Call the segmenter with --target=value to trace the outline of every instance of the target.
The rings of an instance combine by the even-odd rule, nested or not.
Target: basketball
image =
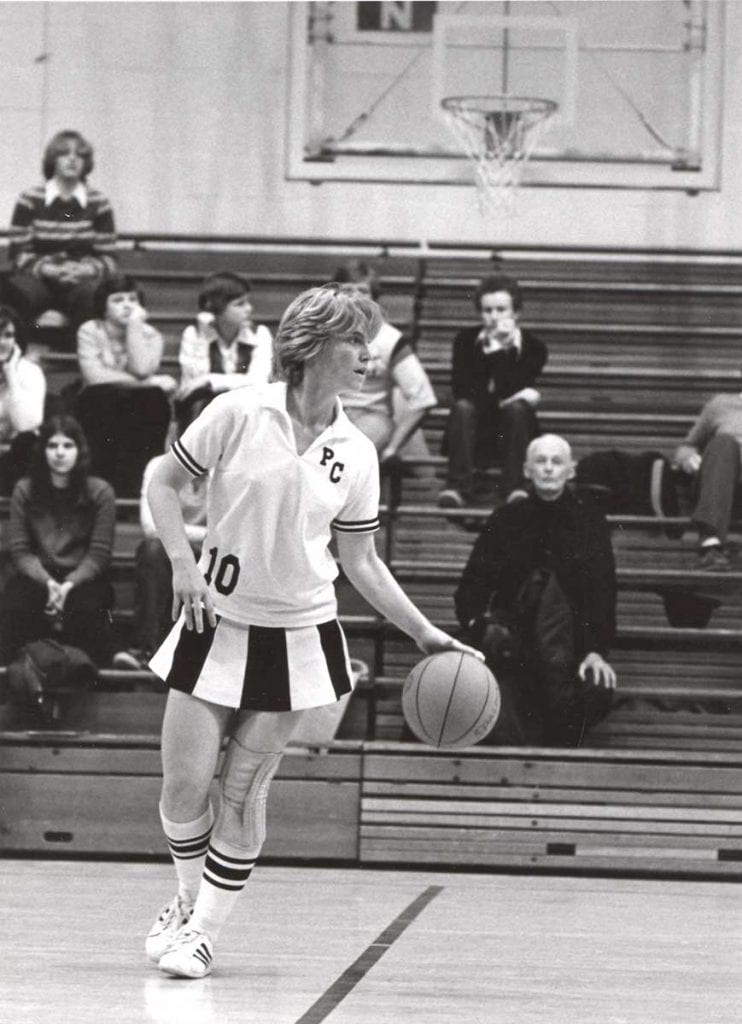
[[[487,666],[473,655],[453,650],[433,654],[420,661],[411,671],[405,681],[402,694],[402,704],[405,720],[416,737],[428,745],[438,748],[457,748],[473,745],[489,733],[496,723],[500,709],[500,692],[495,678]]]

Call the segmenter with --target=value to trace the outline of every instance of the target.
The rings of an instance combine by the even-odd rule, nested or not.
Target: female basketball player
[[[219,395],[179,439],[157,469],[148,493],[153,518],[173,567],[174,617],[183,606],[178,622],[150,664],[170,688],[162,734],[163,784],[160,813],[180,884],[176,897],[164,908],[146,939],[146,952],[167,974],[200,979],[212,971],[213,944],[257,860],[265,835],[265,809],[268,787],[303,710],[336,701],[351,688],[347,650],[337,614],[333,581],[338,571],[328,548],[333,530],[343,571],[354,586],[377,610],[411,636],[423,652],[467,648],[434,626],[409,601],[376,553],[372,534],[378,528],[379,468],[373,443],[348,421],[337,396],[342,391],[361,388],[369,355],[368,343],[382,323],[377,305],[367,297],[332,284],[304,292],[285,310],[274,345],[274,383]],[[210,473],[206,539],[197,565],[183,526],[177,491],[193,477]],[[230,737],[220,777],[219,812],[215,822],[208,795],[224,735]]]

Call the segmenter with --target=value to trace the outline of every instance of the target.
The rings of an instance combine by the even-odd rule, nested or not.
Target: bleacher
[[[612,518],[619,582],[619,634],[612,660],[620,679],[615,708],[580,751],[504,750],[437,752],[405,743],[400,698],[403,676],[419,656],[409,641],[383,622],[340,581],[340,605],[352,652],[371,667],[337,731],[295,745],[283,764],[272,801],[294,821],[305,843],[280,824],[266,851],[270,855],[353,860],[368,863],[399,862],[735,874],[742,855],[739,827],[742,690],[740,684],[742,572],[710,573],[697,570],[693,536],[685,516],[673,523],[639,516]],[[120,263],[143,284],[153,321],[167,337],[167,365],[173,370],[181,328],[192,318],[198,282],[216,267],[239,270],[253,281],[257,319],[274,329],[285,305],[300,289],[325,280],[349,254],[369,259],[379,272],[388,318],[412,332],[441,402],[425,423],[432,451],[437,452],[447,409],[450,347],[454,330],[476,321],[472,295],[479,279],[497,268],[517,277],[524,290],[523,323],[548,342],[551,357],[543,377],[542,425],[568,436],[578,455],[601,447],[672,452],[706,397],[735,387],[742,254],[494,249],[459,246],[423,248],[406,243],[248,239],[124,237]],[[5,848],[150,853],[164,850],[156,820],[135,829],[124,851],[122,835],[158,786],[157,734],[164,696],[161,685],[147,673],[106,672],[95,695],[74,702],[52,732],[40,732],[17,718],[9,705],[0,705],[2,786],[15,796],[3,805]],[[445,513],[434,506],[445,462],[434,455],[431,478],[406,474],[386,484],[380,550],[405,589],[439,625],[454,629],[452,593],[485,511]],[[132,600],[131,569],[138,528],[132,503],[121,502],[116,548],[117,626],[125,640]],[[698,594],[718,604],[707,628],[669,626],[662,597],[669,592]],[[70,340],[38,350],[53,390],[76,375]],[[74,834],[63,824],[72,800],[87,807]],[[314,824],[310,807],[330,822],[325,834]],[[124,817],[112,822],[112,806]]]

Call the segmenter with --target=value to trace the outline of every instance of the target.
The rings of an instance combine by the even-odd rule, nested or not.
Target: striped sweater
[[[87,203],[83,206],[75,196],[67,199],[58,196],[47,206],[45,185],[39,185],[26,190],[19,196],[12,217],[9,241],[9,255],[15,270],[39,276],[44,263],[71,260],[88,263],[94,266],[99,277],[115,269],[116,238],[112,208],[107,198],[98,189],[86,188]]]

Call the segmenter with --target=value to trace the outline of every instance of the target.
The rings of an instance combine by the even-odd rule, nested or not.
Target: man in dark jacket
[[[476,305],[482,324],[461,330],[454,339],[452,362],[452,404],[446,439],[449,462],[447,485],[438,497],[441,507],[461,507],[472,499],[474,466],[491,465],[498,453],[502,464],[501,493],[505,499],[522,490],[524,457],[528,442],[539,433],[535,410],[540,401],[540,392],[533,386],[547,359],[547,348],[536,336],[519,328],[518,319],[522,303],[519,286],[514,280],[501,276],[482,279],[476,293]]]
[[[547,434],[530,442],[524,467],[530,490],[527,498],[503,505],[492,514],[473,549],[455,595],[457,616],[469,635],[484,651],[502,689],[502,713],[489,741],[506,744],[578,745],[589,727],[608,711],[617,678],[606,658],[615,633],[616,584],[614,560],[607,523],[590,498],[577,496],[567,485],[576,473],[569,443],[557,435]]]

